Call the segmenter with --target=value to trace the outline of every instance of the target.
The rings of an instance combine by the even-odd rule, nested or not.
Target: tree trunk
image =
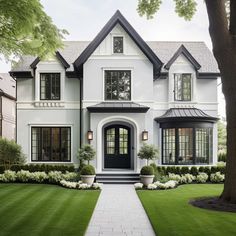
[[[236,204],[236,39],[235,35],[236,29],[235,30],[236,24],[235,25],[236,17],[236,5],[234,0],[230,2],[230,22],[229,27],[226,14],[224,1],[220,0],[205,0],[208,14],[209,22],[209,30],[213,46],[213,52],[218,64],[221,74],[222,86],[222,90],[224,94],[226,102],[226,109],[227,131],[227,157],[226,172],[224,188],[223,192],[221,195],[221,199]]]

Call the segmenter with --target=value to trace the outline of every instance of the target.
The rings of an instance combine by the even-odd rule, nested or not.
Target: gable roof
[[[86,61],[110,32],[115,26],[115,25],[120,24],[127,33],[137,45],[146,56],[152,63],[154,67],[154,75],[158,74],[163,64],[159,58],[157,56],[146,43],[124,17],[120,12],[118,9],[116,12],[102,29],[94,39],[88,46],[75,61],[74,65],[77,70],[81,70],[83,65]]]
[[[176,52],[166,64],[164,67],[165,67],[165,69],[169,70],[171,66],[175,61],[181,54],[184,55],[197,71],[198,70],[202,67],[201,66],[195,59],[191,54],[186,48],[183,44],[182,44]]]
[[[66,69],[70,67],[70,66],[60,53],[58,50],[55,54],[55,56],[61,63],[64,67]],[[33,69],[35,69],[38,63],[40,62],[40,58],[38,57],[36,58],[35,59],[31,64],[30,67]]]

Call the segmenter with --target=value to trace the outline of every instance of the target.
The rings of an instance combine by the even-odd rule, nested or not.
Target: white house
[[[122,171],[138,173],[144,163],[137,158],[137,153],[143,142],[154,144],[160,149],[159,165],[205,165],[214,164],[217,160],[217,78],[220,76],[216,61],[204,42],[145,42],[118,10],[95,38],[92,42],[76,41],[67,41],[64,48],[56,52],[55,57],[42,62],[37,58],[29,56],[22,56],[21,62],[9,73],[17,79],[17,141],[23,148],[29,163],[79,163],[76,157],[78,148],[89,141],[96,150],[96,158],[93,163],[98,173],[116,173]]]

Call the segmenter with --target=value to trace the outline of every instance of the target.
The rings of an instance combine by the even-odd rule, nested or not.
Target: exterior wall
[[[2,137],[4,137],[10,140],[15,140],[15,121],[16,105],[15,101],[10,99],[3,96],[1,97],[2,107]]]
[[[71,127],[71,163],[78,163],[76,156],[80,141],[79,139],[80,135],[80,126],[79,128],[80,120],[80,81],[76,78],[67,78],[65,75],[65,70],[58,60],[52,60],[38,63],[35,73],[35,78],[31,79],[18,79],[17,82],[17,142],[22,146],[24,154],[26,154],[28,162],[31,162],[31,126]],[[51,101],[40,101],[40,73],[61,73],[61,99],[58,101],[49,100]]]

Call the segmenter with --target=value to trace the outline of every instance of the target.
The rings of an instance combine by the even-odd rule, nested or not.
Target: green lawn
[[[220,235],[231,236],[236,236],[236,213],[231,213],[219,212],[196,208],[192,206],[188,203],[191,198],[206,196],[217,196],[222,192],[223,186],[218,184],[194,184],[190,185],[184,185],[180,186],[176,189],[159,191],[149,191],[141,190],[137,191],[139,197],[150,219],[155,231],[158,236],[213,236]]]
[[[80,236],[84,234],[99,196],[99,191],[85,190],[80,191],[76,190],[66,189],[56,185],[30,184],[0,184],[0,236],[20,236],[18,235],[26,236],[36,236],[40,235],[45,236],[65,236],[76,235]]]

